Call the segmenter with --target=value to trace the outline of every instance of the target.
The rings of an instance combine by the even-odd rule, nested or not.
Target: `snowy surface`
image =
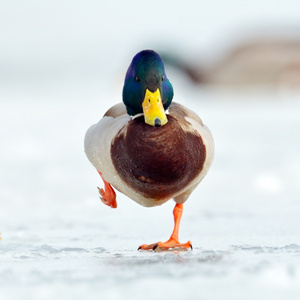
[[[299,150],[300,124],[299,113],[300,109],[299,94],[285,95],[262,91],[252,91],[235,93],[197,89],[184,85],[178,87],[177,100],[198,112],[214,134],[216,145],[216,156],[212,169],[185,205],[180,235],[182,241],[192,240],[194,251],[157,253],[138,252],[137,248],[140,244],[166,240],[170,235],[173,224],[172,213],[173,201],[156,208],[144,208],[118,193],[118,209],[114,210],[103,205],[98,198],[96,186],[101,184],[100,179],[86,158],[83,149],[83,137],[88,126],[99,119],[104,112],[114,102],[100,100],[98,82],[59,89],[54,86],[14,91],[8,85],[2,90],[1,97],[5,103],[0,112],[1,122],[1,190],[0,230],[3,236],[0,242],[0,300],[13,299],[44,299],[91,299],[97,297],[101,299],[165,299],[166,295],[176,299],[289,299],[297,299],[300,291],[300,161]],[[187,88],[189,92],[185,100],[179,99]]]
[[[1,38],[3,42],[0,48],[0,230],[0,300],[31,299],[192,299],[264,299],[300,299],[300,93],[296,91],[273,91],[259,90],[227,91],[195,88],[178,75],[167,72],[175,90],[175,100],[197,112],[212,131],[216,144],[216,157],[210,172],[184,206],[180,235],[182,241],[192,240],[194,250],[187,252],[150,253],[136,251],[140,244],[167,240],[172,230],[173,222],[172,211],[174,205],[171,201],[158,208],[144,208],[118,193],[118,210],[109,209],[100,202],[96,187],[101,185],[101,180],[83,153],[83,138],[88,127],[97,121],[109,107],[121,100],[122,81],[133,54],[145,48],[158,49],[171,48],[187,58],[212,58],[231,42],[231,35],[252,27],[257,28],[296,25],[292,31],[296,34],[300,15],[299,0],[263,1],[199,1],[192,0],[185,2],[152,0],[152,6],[158,8],[150,12],[148,2],[143,5],[141,1],[55,0],[35,1],[12,0],[1,3],[0,16]]]

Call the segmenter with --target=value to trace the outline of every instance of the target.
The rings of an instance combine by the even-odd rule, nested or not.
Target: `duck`
[[[161,205],[172,199],[176,202],[173,210],[174,222],[174,229],[168,241],[140,245],[137,250],[165,251],[193,249],[191,241],[184,243],[179,242],[179,230],[184,204],[195,189],[206,175],[212,163],[214,155],[214,142],[211,132],[196,113],[180,104],[172,101],[174,93],[173,87],[166,74],[163,61],[160,55],[153,50],[142,50],[133,57],[126,74],[122,95],[123,101],[109,108],[99,122],[91,126],[85,134],[84,143],[85,154],[103,180],[104,188],[98,188],[101,201],[106,205],[112,208],[117,208],[116,190],[144,207],[152,207]]]

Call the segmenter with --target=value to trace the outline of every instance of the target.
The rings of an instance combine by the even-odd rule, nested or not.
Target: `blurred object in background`
[[[195,59],[189,61],[171,52],[167,52],[163,54],[163,58],[166,64],[171,65],[184,72],[195,84],[206,85],[221,86],[234,88],[247,87],[273,87],[300,88],[300,31],[298,35],[270,35],[251,37],[239,39],[237,43],[231,43],[230,47],[221,47],[223,50],[220,55],[216,55],[211,59],[207,61]]]

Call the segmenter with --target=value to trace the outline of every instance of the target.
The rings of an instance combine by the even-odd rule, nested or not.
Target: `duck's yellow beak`
[[[145,122],[146,123],[153,126],[158,127],[165,125],[168,121],[164,110],[159,89],[157,89],[154,93],[150,92],[147,88],[144,100],[142,104]]]

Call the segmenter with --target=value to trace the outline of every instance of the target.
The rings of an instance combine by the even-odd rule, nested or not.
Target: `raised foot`
[[[186,243],[179,243],[177,240],[171,239],[165,242],[160,242],[152,244],[146,245],[148,244],[144,244],[139,247],[138,250],[151,250],[159,252],[162,251],[174,250],[179,251],[186,251],[190,249],[192,250],[193,248],[191,242],[189,241]]]
[[[107,182],[106,182],[102,176],[102,173],[98,170],[97,170],[103,181],[104,185],[104,189],[97,187],[100,194],[100,198],[102,202],[106,205],[111,207],[112,208],[117,208],[116,195],[116,194],[112,186]]]
[[[99,191],[101,201],[106,205],[111,207],[112,208],[117,208],[116,196],[115,191],[111,188],[109,189],[108,190],[106,186],[106,191],[104,191],[104,189],[97,187]]]

